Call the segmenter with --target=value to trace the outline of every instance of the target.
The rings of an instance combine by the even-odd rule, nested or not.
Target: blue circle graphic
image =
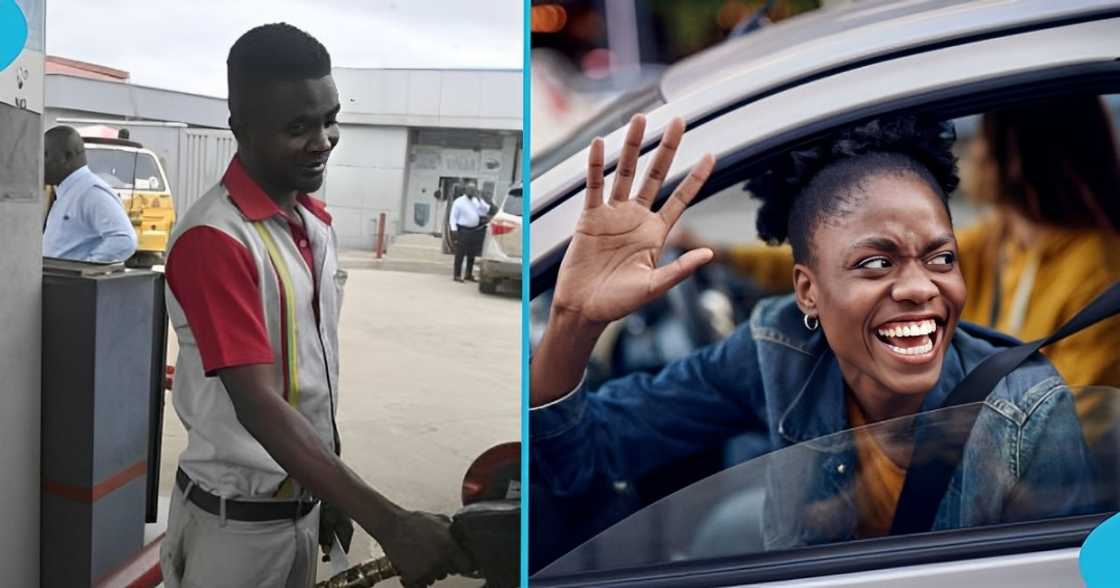
[[[14,61],[21,53],[27,40],[28,28],[26,19],[21,9],[15,0],[0,0],[0,70],[4,69]]]
[[[1087,588],[1103,588],[1120,586],[1120,564],[1117,560],[1117,555],[1120,551],[1120,515],[1114,515],[1092,531],[1081,548],[1079,560],[1080,571]]]

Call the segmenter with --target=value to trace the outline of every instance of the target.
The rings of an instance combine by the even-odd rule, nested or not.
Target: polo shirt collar
[[[61,181],[56,188],[56,198],[63,199],[73,191],[73,188],[87,181],[92,172],[87,166],[81,166]]]
[[[326,203],[308,195],[301,194],[297,197],[297,201],[301,204],[312,214],[318,218],[327,225],[331,225],[332,219],[331,215],[326,211]]]
[[[261,221],[283,213],[276,204],[248,173],[239,157],[235,155],[231,161],[222,179],[222,183],[228,192],[235,206],[251,221]],[[301,204],[313,215],[330,226],[332,217],[326,210],[325,203],[306,194],[300,193],[297,197],[297,202]]]

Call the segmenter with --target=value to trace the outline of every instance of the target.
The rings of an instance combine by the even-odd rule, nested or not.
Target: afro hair
[[[945,203],[958,182],[956,158],[950,149],[956,138],[953,124],[915,115],[903,115],[877,119],[849,128],[788,152],[774,159],[765,171],[747,183],[746,188],[753,197],[762,201],[756,224],[759,237],[773,245],[789,241],[799,263],[811,258],[809,236],[825,217],[846,213],[864,181],[884,175],[912,175],[927,182]]]

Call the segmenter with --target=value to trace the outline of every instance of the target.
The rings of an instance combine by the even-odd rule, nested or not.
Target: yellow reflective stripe
[[[294,498],[296,494],[294,487],[294,480],[290,477],[286,477],[273,496],[279,498]]]
[[[263,242],[278,276],[280,284],[284,292],[284,307],[281,311],[285,313],[287,329],[287,336],[284,342],[287,349],[287,362],[286,367],[288,375],[288,403],[298,410],[300,391],[298,375],[297,339],[297,327],[294,301],[295,297],[290,273],[268,229],[260,221],[253,224]],[[273,496],[280,498],[295,498],[294,480],[290,477],[286,477]]]
[[[286,317],[287,331],[287,337],[285,343],[287,350],[287,369],[289,385],[288,396],[289,404],[298,409],[299,403],[300,389],[298,375],[298,365],[297,326],[294,300],[295,296],[290,273],[268,229],[260,221],[252,224],[261,238],[276,270],[285,295],[283,311]]]

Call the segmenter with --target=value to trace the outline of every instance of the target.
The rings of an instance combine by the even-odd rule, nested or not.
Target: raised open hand
[[[713,257],[712,251],[705,248],[690,251],[663,267],[656,266],[668,233],[710,174],[714,165],[714,158],[708,153],[695,166],[657,213],[650,208],[669,170],[684,131],[684,120],[674,119],[666,129],[645,178],[634,197],[630,195],[645,127],[645,118],[637,114],[631,121],[621,154],[610,199],[604,203],[604,156],[602,139],[594,139],[590,148],[585,206],[559,271],[552,306],[576,313],[584,320],[602,323],[620,319],[677,284]]]

